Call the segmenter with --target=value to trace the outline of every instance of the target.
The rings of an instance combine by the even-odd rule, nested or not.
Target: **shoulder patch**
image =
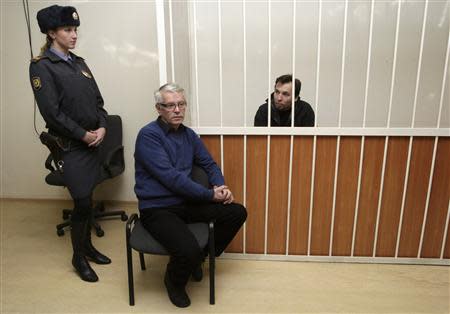
[[[33,87],[35,90],[39,90],[42,86],[41,82],[40,77],[36,76],[34,77],[32,77],[32,83]]]
[[[34,58],[30,60],[30,62],[35,63],[40,61],[41,60],[49,58],[45,56],[37,56],[35,57]]]

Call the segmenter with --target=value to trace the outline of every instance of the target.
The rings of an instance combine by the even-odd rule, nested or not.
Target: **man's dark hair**
[[[291,74],[287,74],[281,76],[276,79],[275,84],[276,85],[279,83],[284,84],[293,82],[292,81],[292,76]],[[301,82],[299,79],[295,79],[295,93],[294,95],[296,99],[299,95],[301,88]]]

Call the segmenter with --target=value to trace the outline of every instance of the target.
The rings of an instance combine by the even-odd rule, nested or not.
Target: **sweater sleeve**
[[[136,162],[140,163],[147,173],[157,180],[167,189],[178,195],[191,199],[200,200],[212,200],[214,193],[212,189],[207,189],[201,185],[195,182],[186,174],[176,169],[170,161],[170,157],[166,151],[163,143],[158,132],[150,130],[141,130],[137,138],[135,156]]]

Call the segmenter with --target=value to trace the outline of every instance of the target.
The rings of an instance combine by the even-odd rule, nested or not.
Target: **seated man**
[[[195,132],[182,124],[187,106],[183,89],[175,83],[162,85],[154,94],[159,117],[141,129],[137,137],[135,151],[135,190],[139,203],[140,216],[143,225],[155,239],[161,243],[170,254],[170,260],[167,266],[164,282],[171,302],[178,307],[186,307],[190,305],[190,300],[185,290],[190,275],[198,282],[202,277],[201,265],[206,255],[200,248],[195,238],[188,228],[186,223],[215,221],[215,242],[216,256],[220,255],[231,241],[246,219],[246,209],[241,205],[233,202],[233,194],[225,184],[222,173]],[[192,180],[191,173],[193,164],[200,166],[207,174],[211,188],[208,189]]]
[[[292,112],[291,108],[292,106],[292,75],[282,75],[276,79],[274,92],[271,95],[271,126],[291,126]],[[314,126],[315,116],[314,112],[310,105],[307,102],[300,100],[299,94],[301,89],[301,82],[297,79],[295,79],[295,105],[294,126]],[[254,126],[268,126],[268,101],[267,98],[265,103],[259,107],[254,119]]]

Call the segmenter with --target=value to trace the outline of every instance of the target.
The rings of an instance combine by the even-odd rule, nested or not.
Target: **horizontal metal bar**
[[[450,266],[450,259],[428,258],[411,258],[377,257],[361,257],[339,256],[324,256],[288,255],[254,254],[224,253],[221,257],[228,259],[260,260],[275,261],[291,261],[314,262],[351,263],[362,263],[385,264],[399,264],[422,265],[429,265]]]
[[[349,128],[327,127],[251,127],[192,127],[199,135],[309,135],[350,136],[427,136],[450,137],[450,128]]]

